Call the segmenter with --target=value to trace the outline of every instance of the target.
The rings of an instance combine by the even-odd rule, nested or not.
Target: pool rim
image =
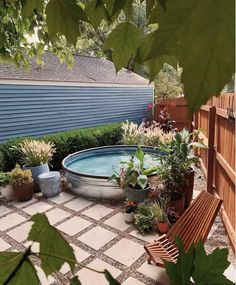
[[[74,175],[91,178],[98,179],[106,179],[106,180],[111,176],[99,175],[87,174],[76,171],[74,171],[70,169],[65,166],[65,162],[68,158],[69,159],[78,154],[85,153],[94,150],[105,149],[114,148],[129,147],[133,148],[132,147],[136,148],[139,146],[142,148],[140,149],[146,149],[153,150],[157,149],[156,147],[140,145],[109,145],[110,146],[104,146],[91,148],[79,151],[71,154],[65,157],[62,161],[62,166],[63,170]],[[153,176],[157,174],[153,174],[149,176]]]

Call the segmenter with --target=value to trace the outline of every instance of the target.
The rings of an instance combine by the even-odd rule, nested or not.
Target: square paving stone
[[[97,226],[95,227],[82,235],[83,236],[78,237],[78,240],[84,243],[92,248],[96,250],[100,249],[102,247],[116,237],[117,235],[99,226]]]
[[[37,213],[42,213],[46,211],[51,208],[52,208],[52,204],[51,206],[50,204],[40,201],[23,209],[21,210],[23,211],[30,215],[33,215]]]
[[[10,231],[6,233],[15,240],[20,243],[27,239],[29,233],[31,229],[33,222],[27,222],[17,227]]]
[[[65,211],[58,208],[56,208],[51,210],[47,212],[46,211],[46,215],[51,225],[53,225],[66,218],[70,216],[70,213],[68,213]]]
[[[66,207],[72,210],[76,211],[80,211],[86,207],[92,204],[93,204],[93,202],[85,199],[79,198],[76,199],[71,201],[63,205]]]
[[[157,266],[153,264],[148,264],[146,261],[142,266],[137,269],[137,271],[150,278],[156,281],[157,281],[163,285],[167,285],[169,284],[169,280],[167,275],[165,269]]]
[[[236,284],[236,267],[234,267],[231,263],[228,268],[224,271],[224,275],[235,284]]]
[[[86,220],[79,217],[74,217],[70,219],[57,226],[58,229],[71,236],[73,236],[79,232],[83,230],[92,224],[91,222],[87,221]]]
[[[0,217],[12,211],[12,210],[4,206],[0,206]]]
[[[70,244],[70,246],[74,249],[74,253],[77,261],[80,262],[81,262],[90,256],[90,254],[77,246],[73,244]],[[70,268],[68,264],[66,262],[62,267],[60,271],[63,274],[65,274],[70,271]]]
[[[155,242],[153,241],[158,239],[160,235],[156,233],[151,233],[145,234],[143,235],[136,230],[132,231],[131,233],[128,233],[132,236],[147,242],[150,243]]]
[[[124,214],[122,213],[118,213],[116,214],[104,222],[106,224],[121,231],[123,231],[129,228],[131,225],[126,223],[124,219]]]
[[[11,247],[11,245],[6,242],[1,238],[0,239],[0,251],[4,251]]]
[[[82,214],[87,216],[96,220],[99,220],[109,214],[113,212],[114,210],[105,206],[98,204],[96,204],[96,205],[83,212],[82,213]]]
[[[83,268],[76,273],[79,277],[81,284],[86,285],[93,285],[91,284],[98,285],[107,285],[109,284],[107,280],[105,278],[103,274],[99,274],[91,271],[85,268]],[[106,269],[111,273],[114,278],[117,278],[122,272],[118,269],[111,265],[99,259],[96,259],[89,263],[88,266],[97,270],[102,270]]]
[[[75,197],[75,196],[66,192],[63,192],[59,193],[59,195],[51,198],[48,198],[48,200],[52,202],[57,204],[61,204],[65,202],[70,200]]]
[[[11,204],[12,205],[17,208],[19,209],[29,205],[37,201],[37,199],[33,197],[31,200],[24,202],[20,202],[16,201]]]
[[[145,253],[143,246],[135,242],[129,240],[125,238],[124,238],[118,242],[105,252],[104,254],[117,261],[127,266],[130,266],[137,260]]]
[[[27,221],[25,220],[27,219],[22,216],[16,213],[11,213],[13,214],[8,214],[8,215],[0,219],[0,230],[3,231],[4,231],[25,221]]]
[[[132,277],[129,277],[129,278],[125,280],[122,284],[123,285],[144,285],[146,284]]]
[[[49,275],[47,278],[44,272],[40,267],[36,265],[35,267],[37,272],[38,278],[39,276],[40,284],[43,285],[48,285],[52,284],[55,280],[52,276]]]

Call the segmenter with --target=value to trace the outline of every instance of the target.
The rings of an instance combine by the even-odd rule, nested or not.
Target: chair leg
[[[149,264],[151,264],[152,260],[152,259],[149,255],[147,262]]]

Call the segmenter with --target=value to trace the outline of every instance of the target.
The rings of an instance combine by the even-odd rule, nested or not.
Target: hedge
[[[39,140],[50,141],[54,143],[56,147],[56,153],[53,157],[51,164],[53,170],[59,170],[61,167],[61,163],[63,159],[68,155],[74,152],[89,148],[108,145],[112,145],[119,144],[121,140],[122,134],[121,123],[117,124],[112,124],[91,128],[78,129],[62,132],[51,134],[38,138]],[[14,168],[16,163],[22,165],[22,159],[19,153],[12,148],[14,146],[18,146],[26,137],[12,139],[0,145],[0,152],[3,159],[3,167],[2,167],[4,171],[9,171]],[[31,137],[27,137],[27,139],[36,139]]]

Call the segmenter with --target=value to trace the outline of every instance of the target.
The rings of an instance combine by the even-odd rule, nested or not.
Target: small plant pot
[[[148,196],[151,191],[151,185],[148,183],[146,188],[144,189],[136,189],[128,187],[126,190],[126,196],[127,200],[132,201],[138,203],[143,202],[144,200],[148,198]]]
[[[129,213],[125,212],[124,211],[125,222],[128,223],[133,223],[134,221],[134,212]]]
[[[26,184],[18,185],[13,185],[13,187],[16,197],[17,201],[22,202],[24,202],[32,199],[33,195],[34,184],[33,181],[31,182]]]
[[[15,196],[15,193],[12,185],[8,184],[10,185],[3,186],[5,187],[0,187],[0,191],[4,197],[10,198]]]
[[[60,173],[56,171],[50,171],[52,172],[44,173],[38,176],[40,189],[43,194],[46,198],[54,197],[58,195],[60,193],[61,187],[61,182]]]
[[[44,165],[35,166],[31,166],[25,165],[24,164],[23,169],[30,170],[31,170],[32,174],[32,177],[34,181],[34,192],[40,192],[39,182],[38,177],[40,174],[49,172],[50,171],[49,168],[48,164],[42,164]]]
[[[163,234],[168,232],[168,223],[166,222],[160,223],[162,222],[158,222],[158,229],[160,233],[164,233]]]

